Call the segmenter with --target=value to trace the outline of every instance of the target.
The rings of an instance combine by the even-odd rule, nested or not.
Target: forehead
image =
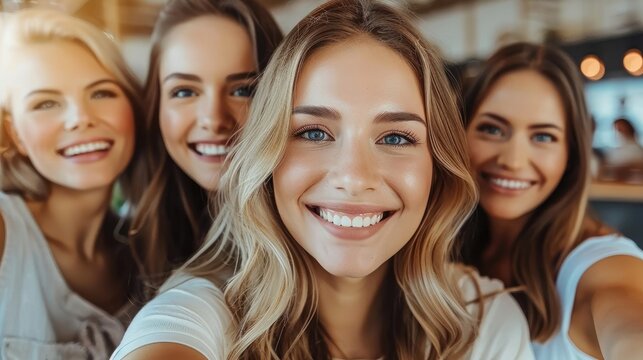
[[[505,74],[492,85],[487,95],[482,101],[476,114],[491,112],[502,116],[512,122],[539,123],[552,123],[564,128],[565,122],[565,106],[558,90],[552,82],[544,76],[534,70],[520,70]]]
[[[413,110],[423,116],[424,103],[420,83],[411,67],[402,56],[387,46],[367,36],[360,36],[318,49],[306,59],[296,81],[294,97],[295,104],[320,104],[340,107],[347,106],[365,106],[376,112],[386,111]]]
[[[84,86],[100,78],[114,79],[113,75],[108,72],[86,48],[72,41],[48,41],[48,42],[28,44],[15,48],[9,64],[9,82],[12,93],[38,88],[63,89],[72,88],[76,86]]]
[[[206,15],[192,19],[173,28],[163,40],[160,67],[161,74],[167,74],[173,72],[187,72],[191,73],[203,69],[215,69],[232,70],[239,68],[244,71],[250,71],[254,69],[254,52],[249,34],[241,24],[225,16],[213,15]]]

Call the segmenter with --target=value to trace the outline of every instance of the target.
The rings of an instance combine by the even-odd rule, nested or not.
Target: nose
[[[506,169],[513,170],[519,170],[528,164],[529,160],[529,145],[524,140],[516,136],[512,136],[502,147],[498,156],[497,161],[500,166]]]
[[[224,99],[225,95],[212,95],[208,94],[201,97],[197,115],[197,125],[202,129],[216,133],[226,133],[235,128],[236,124],[236,120]]]
[[[65,115],[64,129],[68,131],[72,131],[81,130],[86,128],[95,126],[96,120],[91,110],[84,101],[78,101],[74,102],[70,102]]]
[[[376,190],[381,178],[377,168],[376,157],[374,153],[375,149],[369,141],[352,138],[353,139],[346,139],[338,148],[339,152],[332,161],[333,165],[329,174],[331,185],[336,189],[347,192],[351,196],[357,196],[365,192]]]

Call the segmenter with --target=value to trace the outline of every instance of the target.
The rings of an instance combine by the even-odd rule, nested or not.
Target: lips
[[[84,142],[76,143],[58,150],[57,152],[61,155],[66,158],[71,158],[83,155],[100,152],[105,152],[110,150],[113,145],[113,141],[109,140],[93,140]]]
[[[481,177],[494,187],[509,191],[520,191],[528,189],[537,183],[536,181],[504,177],[491,174],[487,173],[482,173]]]
[[[307,208],[316,215],[328,223],[337,227],[350,228],[367,228],[376,225],[387,218],[391,216],[394,211],[378,211],[370,209],[345,209],[332,208],[321,206],[315,206],[311,205]]]
[[[199,142],[192,142],[188,143],[188,147],[193,151],[200,156],[212,157],[221,156],[225,157],[231,150],[231,146],[225,145],[225,143]]]

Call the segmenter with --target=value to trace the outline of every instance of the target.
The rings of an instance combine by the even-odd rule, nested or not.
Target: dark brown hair
[[[163,40],[174,27],[201,16],[212,15],[222,16],[232,19],[240,24],[248,31],[253,46],[255,61],[258,71],[262,72],[282,37],[281,31],[268,11],[253,0],[172,0],[167,3],[159,16],[154,29],[148,75],[145,87],[145,105],[147,110],[146,133],[149,139],[149,144],[145,150],[145,174],[137,179],[136,189],[140,195],[133,202],[134,217],[130,233],[133,253],[147,282],[155,287],[166,278],[174,267],[189,258],[201,244],[204,235],[211,222],[211,215],[208,211],[208,192],[202,188],[178,167],[169,156],[162,141],[159,123],[159,65],[163,47]]]
[[[514,294],[527,318],[532,339],[544,342],[558,330],[561,320],[561,310],[555,282],[561,263],[571,250],[590,234],[589,224],[598,225],[586,213],[590,177],[589,172],[589,161],[591,150],[591,120],[587,111],[581,78],[573,61],[562,51],[549,45],[517,43],[499,49],[486,62],[479,77],[472,83],[465,96],[463,106],[463,120],[467,126],[495,83],[504,76],[515,71],[528,70],[536,72],[550,81],[556,88],[564,106],[567,127],[568,160],[562,179],[548,198],[533,211],[512,247],[512,263],[513,285],[521,285],[525,291]],[[479,205],[463,232],[462,256],[465,262],[480,268],[481,262],[480,256],[488,242],[488,221],[484,211]]]

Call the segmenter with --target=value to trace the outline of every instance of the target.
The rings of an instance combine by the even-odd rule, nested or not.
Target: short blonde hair
[[[9,137],[7,119],[11,112],[9,85],[7,75],[12,72],[10,58],[15,49],[25,45],[56,41],[71,41],[80,45],[87,49],[105,69],[113,75],[126,94],[133,108],[136,120],[141,114],[140,88],[135,77],[124,61],[116,44],[108,35],[89,23],[64,13],[52,10],[34,9],[26,9],[13,14],[6,14],[0,18],[0,128],[0,190],[17,193],[28,198],[43,199],[48,195],[48,183],[35,169],[28,158],[18,152],[16,146]],[[136,125],[137,141],[141,134],[138,124],[138,120]]]

